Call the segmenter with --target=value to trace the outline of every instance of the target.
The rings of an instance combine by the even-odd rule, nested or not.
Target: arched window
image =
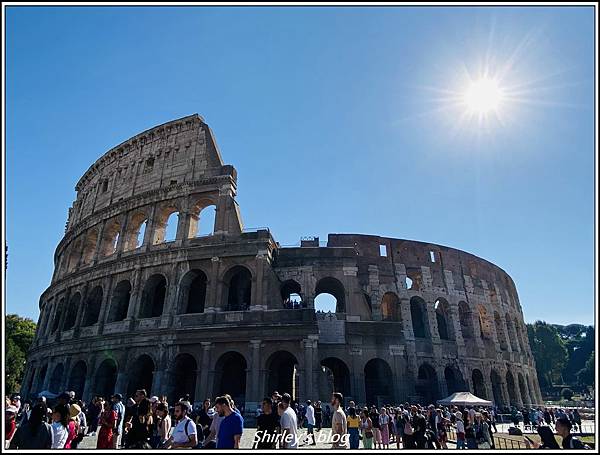
[[[163,312],[165,302],[167,285],[166,278],[160,274],[154,274],[146,282],[142,294],[142,299],[139,318],[148,318],[161,316]]]
[[[411,317],[413,329],[413,333],[416,338],[425,338],[429,335],[427,319],[426,306],[425,301],[419,297],[415,296],[411,298],[410,303]]]
[[[316,311],[331,311],[335,308],[335,313],[342,313],[346,312],[345,301],[345,292],[344,287],[340,281],[332,277],[326,277],[318,281],[315,290],[314,306]]]
[[[285,308],[295,308],[302,307],[303,305],[301,293],[301,288],[300,284],[293,280],[288,280],[281,284],[281,294],[283,306]]]
[[[191,210],[190,223],[188,235],[188,238],[192,238],[209,235],[213,235],[216,216],[216,206],[210,200],[204,199],[200,199]]]
[[[89,230],[87,234],[82,253],[82,264],[89,264],[93,259],[97,244],[98,236],[98,230],[95,228]]]
[[[204,312],[207,286],[207,275],[201,270],[197,269],[193,269],[186,274],[181,281],[180,286],[180,313],[200,313]]]
[[[504,328],[504,326],[502,323],[501,318],[498,312],[494,312],[494,316],[495,324],[498,340],[500,347],[503,351],[507,350],[507,343],[506,336]]]
[[[418,395],[422,397],[422,403],[427,405],[435,403],[438,399],[442,398],[440,395],[436,371],[431,365],[424,363],[419,367],[417,381],[415,390]]]
[[[120,222],[116,219],[107,222],[104,230],[104,234],[101,249],[101,255],[104,257],[109,256],[115,253],[117,249],[118,238],[120,234],[121,228]]]
[[[138,212],[131,216],[127,230],[124,245],[124,251],[129,251],[134,250],[143,245],[144,238],[148,220],[146,213],[142,212]]]
[[[83,240],[81,236],[74,242],[73,242],[69,251],[69,255],[67,261],[67,273],[71,272],[75,270],[78,264],[80,257],[81,257]]]
[[[161,244],[159,243],[174,241],[177,236],[177,228],[179,220],[179,212],[177,208],[173,206],[167,206],[157,211],[154,230],[154,237],[153,244]]]
[[[131,294],[131,283],[127,280],[123,280],[118,283],[114,290],[110,307],[110,311],[108,317],[108,322],[115,322],[124,320],[127,316]]]
[[[252,284],[252,277],[250,272],[246,267],[240,266],[235,266],[226,273],[224,280],[226,288],[226,305],[227,311],[243,311],[248,310],[251,304]]]
[[[392,292],[388,292],[383,295],[381,306],[382,320],[385,321],[401,321],[400,302],[398,296]]]
[[[64,310],[65,302],[64,298],[58,303],[58,307],[54,317],[52,329],[52,333],[56,332],[59,327],[60,320]]]
[[[96,286],[90,293],[87,298],[84,308],[84,316],[82,326],[90,326],[98,322],[102,301],[103,294],[103,290],[100,286]]]
[[[453,340],[453,327],[451,321],[450,308],[449,304],[446,300],[442,298],[438,298],[434,303],[434,307],[436,315],[436,319],[438,330],[439,337],[443,340]]]
[[[482,339],[492,339],[491,330],[491,325],[487,313],[487,311],[483,305],[478,305],[478,311],[480,331],[480,335]]]
[[[81,295],[78,291],[71,296],[66,310],[67,312],[63,326],[63,330],[69,330],[73,328],[76,322],[77,315],[79,307],[81,300]]]

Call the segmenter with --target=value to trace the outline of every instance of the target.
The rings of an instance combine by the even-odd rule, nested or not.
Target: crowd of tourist
[[[96,396],[87,404],[77,399],[74,392],[62,392],[50,409],[45,398],[40,396],[34,403],[22,403],[18,395],[6,399],[5,447],[21,449],[76,449],[85,436],[97,436],[96,448],[101,449],[158,449],[181,448],[230,449],[239,448],[244,428],[243,414],[229,395],[217,397],[213,404],[209,398],[194,409],[188,395],[182,397],[171,407],[164,396],[150,396],[141,388],[125,401],[118,392],[108,399]],[[304,445],[317,445],[317,440],[330,444],[332,448],[369,449],[446,449],[450,433],[457,449],[496,449],[495,439],[497,412],[495,408],[444,406],[409,404],[359,407],[351,400],[344,407],[344,396],[333,392],[330,403],[314,402],[296,403],[287,392],[282,395],[276,391],[269,397],[265,397],[257,410],[256,427],[252,447],[258,449],[295,449]],[[524,435],[526,447],[560,448],[554,436],[553,431],[562,436],[562,448],[586,448],[571,432],[572,427],[581,430],[581,417],[577,410],[545,408],[524,409],[510,413],[515,429],[523,423],[524,430],[537,431],[540,443]],[[307,429],[300,438],[301,428]]]

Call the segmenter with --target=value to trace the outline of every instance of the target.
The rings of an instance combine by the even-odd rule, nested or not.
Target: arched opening
[[[526,352],[524,339],[523,340],[522,332],[519,325],[517,320],[516,319],[513,321],[514,327],[514,331],[516,336],[519,349],[521,353],[525,353]]]
[[[396,322],[401,321],[400,301],[398,297],[394,292],[388,292],[384,294],[382,299],[381,306],[382,320]]]
[[[190,224],[188,235],[188,238],[200,237],[214,234],[214,230],[216,215],[216,205],[210,203],[210,201],[204,200],[200,200],[191,211]]]
[[[181,295],[180,300],[179,312],[184,314],[199,313],[203,313],[205,308],[207,285],[208,280],[206,274],[201,270],[197,269],[193,269],[186,274],[181,281],[180,286]]]
[[[287,280],[281,284],[281,294],[283,307],[288,309],[299,308],[303,306],[302,300],[301,289],[300,284],[293,280]]]
[[[121,226],[119,221],[115,219],[107,223],[104,230],[104,237],[102,242],[101,251],[101,255],[104,257],[109,256],[113,254],[117,251],[117,245],[121,229]]]
[[[426,308],[426,303],[421,297],[413,296],[410,301],[411,319],[412,321],[413,333],[416,338],[424,338],[428,337],[429,333],[428,328]]]
[[[460,371],[457,367],[447,366],[444,371],[444,375],[447,387],[448,394],[452,394],[458,392],[463,392],[468,390],[463,377]]]
[[[493,396],[494,401],[496,405],[501,406],[505,405],[502,393],[502,381],[500,376],[496,370],[492,369],[490,377],[491,381]]]
[[[393,379],[391,368],[387,362],[379,358],[375,358],[368,361],[364,368],[366,402],[368,406],[375,404],[378,406],[385,403],[389,403],[393,402],[393,391],[392,387]]]
[[[450,308],[449,304],[446,300],[442,298],[438,298],[434,303],[434,307],[435,311],[439,337],[443,340],[451,340],[454,338],[450,316]]]
[[[173,206],[168,206],[157,211],[155,223],[153,242],[154,245],[175,240],[177,236],[177,227],[179,223],[179,218],[180,214],[177,208]]]
[[[266,393],[269,397],[273,391],[277,391],[281,394],[288,393],[296,400],[300,389],[299,388],[297,373],[298,367],[298,361],[294,355],[286,351],[279,351],[271,355],[267,363],[268,377],[267,385],[268,389]]]
[[[137,389],[145,389],[149,396],[151,396],[151,391],[155,368],[154,362],[150,356],[143,354],[136,359],[131,368],[129,375],[129,381],[127,391],[127,396],[131,397]]]
[[[227,393],[231,395],[237,405],[245,403],[245,397],[247,374],[247,363],[244,357],[239,352],[229,351],[221,356],[215,364],[215,380],[213,389],[219,396]]]
[[[501,318],[498,312],[494,312],[494,317],[497,336],[500,347],[503,351],[507,350],[507,343],[506,336],[503,325],[501,319]]]
[[[146,282],[143,291],[139,318],[149,318],[162,316],[165,302],[167,285],[166,278],[161,274],[153,274]]]
[[[508,391],[510,404],[513,405],[518,405],[517,394],[514,378],[511,372],[507,370],[506,377],[506,383]]]
[[[78,264],[79,260],[81,256],[83,240],[80,236],[72,245],[70,249],[68,258],[67,263],[67,272],[71,272],[75,270]]]
[[[482,339],[487,340],[492,339],[491,332],[491,325],[488,319],[487,311],[483,305],[479,305],[478,308],[479,325],[480,329],[480,335]]]
[[[39,372],[38,380],[37,385],[38,390],[36,391],[42,391],[46,376],[47,374],[48,366],[47,364],[43,366]]]
[[[252,276],[250,272],[246,267],[240,266],[235,266],[227,272],[224,282],[226,287],[226,292],[224,293],[227,297],[226,311],[243,311],[248,310],[251,304],[252,282]]]
[[[187,354],[179,354],[175,359],[173,365],[173,369],[171,373],[171,378],[173,382],[172,393],[170,398],[170,402],[174,403],[186,395],[190,395],[190,401],[193,403],[195,399],[195,395],[197,371],[197,363],[193,355]]]
[[[68,306],[66,310],[67,312],[63,326],[63,330],[69,330],[73,328],[76,322],[78,310],[81,302],[81,295],[78,291],[70,298]]]
[[[82,264],[89,264],[92,260],[94,256],[96,249],[98,238],[98,232],[97,228],[89,230],[87,234],[86,239],[84,243],[82,254]]]
[[[82,326],[85,327],[93,325],[97,323],[99,318],[103,295],[103,289],[99,286],[95,286],[89,294],[86,300],[86,303],[84,307],[84,316]]]
[[[318,281],[315,290],[315,311],[331,311],[333,304],[333,300],[335,300],[335,313],[343,313],[346,311],[345,302],[345,289],[341,282],[335,278],[331,277],[326,277]]]
[[[100,365],[96,373],[95,384],[95,394],[108,399],[115,393],[115,388],[117,376],[117,367],[115,361],[112,359],[105,359]]]
[[[350,373],[348,368],[342,360],[332,357],[321,360],[321,370],[327,385],[328,398],[330,397],[331,393],[336,392],[342,393],[344,397],[351,395],[350,386]]]
[[[128,225],[124,247],[124,251],[129,251],[134,250],[143,245],[148,219],[147,214],[139,212],[133,215],[132,215]]]
[[[76,398],[81,399],[84,391],[87,372],[87,367],[85,361],[78,361],[73,367],[70,372],[68,389],[75,392]]]
[[[65,302],[64,298],[59,301],[56,313],[55,314],[52,327],[52,333],[56,332],[58,330],[63,311],[64,306]]]
[[[64,372],[64,367],[62,362],[55,367],[51,377],[49,386],[49,390],[54,393],[60,393],[63,380]]]
[[[422,404],[428,405],[431,404],[435,404],[440,397],[438,384],[437,375],[434,369],[431,365],[424,363],[419,367],[416,386],[415,387],[416,394],[422,397]]]
[[[531,404],[531,403],[525,382],[522,374],[518,372],[518,380],[519,388],[523,403],[528,405]]]
[[[464,339],[471,339],[474,335],[473,331],[472,318],[472,313],[467,303],[463,301],[460,301],[458,306],[459,312],[459,318],[461,329],[461,334]]]
[[[112,300],[110,305],[110,309],[108,317],[108,322],[115,322],[124,320],[127,316],[131,294],[131,283],[127,280],[123,280],[118,283],[113,292]]]
[[[487,395],[485,387],[483,375],[479,369],[475,369],[472,371],[472,375],[473,391],[474,395],[478,397],[483,399],[487,399]]]

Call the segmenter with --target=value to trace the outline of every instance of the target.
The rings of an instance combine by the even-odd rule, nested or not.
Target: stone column
[[[94,394],[95,380],[96,364],[97,356],[96,354],[92,354],[89,359],[87,367],[84,388],[82,396],[82,401],[89,402],[92,397],[93,392]]]
[[[306,339],[302,340],[302,344],[304,352],[304,368],[305,372],[304,377],[304,398],[307,399],[314,400],[315,368],[315,350],[318,344],[318,335],[316,340],[314,336],[309,335]]]
[[[125,245],[127,241],[127,236],[128,232],[127,231],[128,227],[129,217],[127,213],[122,215],[120,222],[120,229],[119,236],[117,241],[115,254],[117,255],[117,258],[119,258],[124,249]]]
[[[92,257],[91,264],[92,265],[96,264],[98,260],[101,256],[100,252],[104,242],[104,234],[107,223],[107,219],[101,222],[101,223],[94,253]]]
[[[139,313],[139,309],[141,302],[143,291],[141,283],[141,268],[138,264],[134,269],[132,286],[127,314],[126,321],[129,321],[130,330],[133,329],[134,321],[137,317]]]
[[[173,266],[173,275],[170,280],[165,298],[165,303],[160,323],[160,327],[163,328],[171,327],[173,322],[174,315],[177,311],[178,285],[180,276],[181,263],[178,263]]]
[[[250,350],[250,369],[248,377],[247,376],[249,386],[247,386],[246,399],[247,402],[259,403],[262,397],[260,396],[259,389],[261,357],[261,352],[262,340],[250,340],[249,344]]]
[[[256,273],[255,282],[252,288],[251,297],[250,310],[262,310],[266,309],[266,305],[264,303],[264,290],[263,292],[264,284],[263,282],[264,278],[264,266],[266,258],[268,254],[268,250],[259,250],[256,256]]]
[[[139,247],[141,252],[146,252],[153,243],[154,236],[155,222],[156,204],[153,204],[150,211],[144,234],[143,244]]]
[[[208,397],[212,397],[212,384],[209,384],[209,370],[213,368],[211,368],[211,363],[212,351],[214,347],[214,344],[210,342],[201,342],[202,350],[202,354],[201,367],[199,371],[199,377],[197,381],[197,388],[196,395],[202,399]]]
[[[104,330],[104,327],[110,305],[110,299],[112,292],[113,275],[110,275],[106,281],[106,291],[104,292],[100,310],[98,318],[98,335],[102,334]]]
[[[46,372],[40,391],[44,391],[49,389],[49,386],[50,382],[54,369],[56,366],[56,360],[53,356],[48,362]]]
[[[76,318],[73,330],[73,338],[78,338],[80,332],[82,320],[85,312],[87,300],[88,296],[89,282],[86,282],[82,291]]]
[[[394,393],[394,398],[396,403],[405,402],[408,398],[408,392],[403,372],[404,370],[404,346],[400,345],[389,345],[389,352],[392,359],[392,370],[393,376],[389,379],[392,381]]]
[[[211,270],[208,279],[208,286],[206,299],[205,312],[210,313],[210,312],[221,311],[221,287],[218,285],[220,281],[219,279],[220,259],[216,256],[211,258]]]
[[[355,403],[366,403],[365,379],[364,374],[364,370],[362,366],[362,356],[363,352],[361,347],[356,346],[350,346],[349,350],[352,360],[351,378],[352,380],[352,393],[355,398]]]
[[[371,300],[372,308],[372,317],[374,321],[382,321],[381,302],[381,297],[379,290],[379,271],[377,265],[368,265],[369,281],[369,285],[370,291],[369,295]]]

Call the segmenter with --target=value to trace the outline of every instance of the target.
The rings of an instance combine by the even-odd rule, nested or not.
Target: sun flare
[[[503,92],[496,80],[491,78],[484,77],[475,81],[471,81],[464,94],[464,104],[469,112],[479,114],[486,114],[492,112],[498,111],[503,100]]]

